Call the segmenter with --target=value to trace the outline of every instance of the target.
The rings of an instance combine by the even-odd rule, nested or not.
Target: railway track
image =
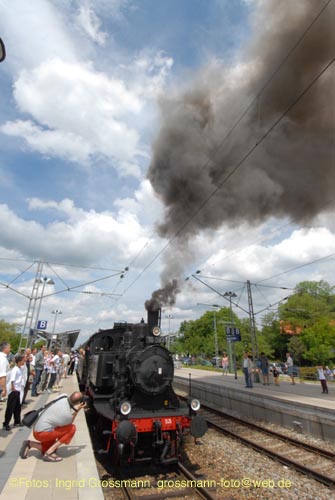
[[[161,485],[156,479],[156,486],[153,481],[150,489],[156,491],[142,495],[138,488],[134,493],[134,489],[124,485],[122,488],[122,492],[126,500],[158,500],[170,498],[181,498],[190,497],[194,500],[195,496],[207,500],[216,500],[217,497],[213,491],[213,488],[208,488],[203,484],[206,484],[206,480],[197,478],[182,464],[178,463],[176,467],[176,471],[177,475],[170,479],[166,479],[161,482]]]
[[[327,486],[333,488],[335,487],[335,453],[323,449],[298,440],[277,432],[273,431],[218,410],[202,405],[202,409],[200,412],[210,426],[220,432],[230,436],[244,444],[296,470],[313,478]]]

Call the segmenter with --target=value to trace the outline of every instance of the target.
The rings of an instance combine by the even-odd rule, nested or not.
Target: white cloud
[[[282,238],[280,242],[272,244],[266,244],[256,243],[247,245],[243,244],[241,248],[233,249],[231,245],[223,244],[225,250],[219,250],[216,256],[214,252],[203,268],[205,273],[209,273],[213,276],[223,276],[228,279],[247,280],[259,281],[269,277],[278,272],[283,272],[296,266],[306,264],[320,258],[334,253],[335,247],[335,236],[332,232],[325,228],[295,229],[289,236]],[[291,281],[291,277],[287,274],[282,279]]]
[[[93,210],[86,212],[73,206],[66,207],[67,202],[44,204],[33,199],[30,203],[30,207],[37,209],[52,208],[66,216],[65,220],[50,222],[46,227],[33,220],[25,220],[17,216],[6,205],[0,205],[0,224],[2,228],[1,241],[2,246],[8,249],[14,248],[22,253],[33,257],[40,256],[58,262],[72,262],[86,264],[98,261],[106,255],[110,255],[116,266],[124,266],[141,247],[146,240],[145,231],[134,214],[123,212],[115,216],[111,213],[107,212],[98,213]]]
[[[1,36],[6,40],[7,54],[8,56],[6,62],[15,72],[20,71],[22,68],[33,67],[50,58],[59,57],[68,61],[75,61],[77,58],[77,52],[71,35],[64,28],[64,20],[61,13],[61,10],[53,6],[48,0],[34,0],[32,3],[25,0],[12,0],[9,2],[1,2],[1,13],[0,22]]]
[[[124,198],[119,198],[114,201],[114,205],[118,208],[120,212],[124,211],[133,214],[141,214],[141,219],[148,221],[152,226],[162,215],[163,207],[154,192],[149,180],[146,179],[141,182],[139,188],[134,192],[132,197]]]
[[[248,309],[248,300],[245,281],[249,280],[253,283],[261,282],[256,286],[251,286],[255,313],[290,295],[298,282],[306,280],[324,280],[332,284],[335,271],[335,235],[329,229],[317,227],[293,230],[286,225],[279,226],[276,235],[277,241],[269,243],[265,235],[273,225],[273,220],[271,226],[265,224],[257,228],[246,227],[233,229],[223,228],[215,234],[215,239],[210,240],[207,235],[203,235],[193,242],[199,248],[208,250],[207,261],[203,250],[204,263],[198,267],[193,266],[190,275],[197,269],[201,269],[200,279],[221,293],[232,290],[238,295],[238,303],[246,312]],[[195,319],[205,312],[206,307],[197,307],[196,303],[230,305],[227,301],[216,292],[195,279],[191,277],[183,285],[182,291],[178,296],[176,305],[172,310],[173,316],[183,319]],[[247,313],[237,308],[233,310],[241,317],[246,317]],[[276,287],[287,287],[286,291]],[[333,256],[323,260],[318,260],[331,255]],[[175,319],[174,324],[181,323]]]
[[[7,46],[10,59],[9,69],[13,75],[13,96],[19,113],[26,114],[0,125],[0,131],[4,134],[23,139],[30,150],[38,152],[46,157],[58,157],[86,166],[98,160],[116,169],[119,175],[141,178],[141,158],[148,157],[148,145],[141,143],[141,138],[152,125],[152,120],[155,113],[153,102],[163,87],[172,67],[173,59],[159,52],[144,50],[138,55],[124,53],[117,57],[94,51],[78,32],[78,22],[89,36],[90,40],[102,46],[106,41],[106,35],[101,29],[101,19],[113,18],[117,22],[124,20],[123,11],[133,8],[129,0],[71,2],[58,4],[45,0],[36,0],[33,6],[22,0],[12,0],[10,8],[4,7],[0,21],[0,30],[8,42]],[[99,64],[105,57],[102,71],[98,71],[87,58],[90,53]],[[76,15],[77,27],[72,23]],[[112,54],[120,52],[113,47]],[[15,14],[20,11],[20,18]]]
[[[141,169],[150,156],[149,145],[157,120],[156,99],[164,90],[171,74],[174,61],[170,55],[150,48],[138,48],[138,52],[129,52],[126,46],[118,47],[110,22],[126,22],[126,9],[137,8],[130,0],[12,0],[1,4],[0,32],[6,41],[8,57],[3,68],[11,73],[13,88],[10,116],[0,129],[5,136],[22,138],[29,149],[47,157],[58,157],[87,167],[101,160],[117,169],[119,176],[131,176],[141,179]],[[84,292],[108,293],[116,286],[117,292],[124,290],[165,244],[154,234],[153,223],[161,218],[163,208],[156,198],[148,181],[143,179],[134,194],[109,200],[114,211],[84,210],[70,199],[54,196],[62,201],[28,198],[29,213],[24,215],[24,207],[0,206],[0,255],[8,259],[25,256],[60,262],[121,268],[136,259],[127,279],[86,286]],[[217,233],[205,232],[193,239],[192,246],[197,253],[197,264],[189,263],[192,273],[199,266],[203,272],[229,279],[258,281],[335,251],[334,235],[326,229],[317,227],[278,234],[278,239],[264,240],[269,224],[258,227],[221,228]],[[48,297],[43,303],[41,312],[47,319],[53,309],[61,309],[64,313],[58,320],[59,327],[71,329],[81,327],[90,334],[97,328],[110,326],[114,320],[139,321],[144,301],[158,284],[162,262],[158,259],[117,304],[105,296],[76,293]],[[173,314],[172,329],[178,326],[180,320],[199,316],[204,311],[195,307],[196,302],[216,303],[218,299],[214,294],[192,280],[179,296]],[[248,101],[243,92],[247,80],[254,78],[259,62],[254,61],[227,68],[227,76],[216,90],[220,106],[232,88],[241,90],[240,102],[241,110]],[[293,286],[301,279],[333,279],[332,262],[324,263],[284,275],[277,282]],[[1,287],[1,313],[8,320],[23,321],[27,299]],[[64,280],[87,282],[97,275],[95,271],[55,266]],[[1,275],[5,277],[18,275],[28,264],[0,260]],[[215,71],[222,72],[222,63],[210,54],[206,78],[216,86]],[[31,293],[33,278],[18,283],[19,290],[27,295]],[[334,229],[334,218],[323,219],[320,215],[318,223]],[[14,185],[18,178],[7,173],[6,186]],[[120,193],[130,192],[132,184],[120,187]],[[226,290],[235,285],[225,281]],[[96,194],[107,199],[106,192]],[[227,123],[234,117],[224,116]],[[153,38],[160,39],[156,30]],[[188,77],[184,71],[180,79]],[[261,302],[255,296],[256,306]]]
[[[89,144],[85,142],[83,138],[71,132],[65,132],[61,130],[46,130],[29,121],[16,120],[12,122],[6,122],[0,129],[5,134],[9,136],[20,137],[24,139],[31,150],[38,151],[43,155],[47,156],[54,156],[83,164],[86,163],[92,151]]]
[[[109,253],[111,263],[115,257],[118,264],[126,265],[147,242],[144,230],[131,212],[137,204],[130,206],[130,214],[121,203],[119,214],[87,212],[75,206],[71,200],[64,200],[60,202],[31,199],[28,204],[31,210],[51,211],[67,219],[62,223],[56,222],[43,226],[31,221],[22,220],[5,207],[0,205],[0,225],[5,228],[4,219],[9,229],[2,234],[1,241],[25,253],[29,251],[44,254],[46,259],[86,264],[95,265]],[[242,283],[231,282],[230,280],[245,282],[248,278],[254,283],[281,272],[285,274],[272,280],[264,281],[266,285],[293,287],[301,280],[308,279],[332,281],[335,260],[326,260],[290,273],[284,272],[335,252],[335,236],[325,228],[314,228],[294,230],[280,241],[272,244],[261,242],[248,245],[248,239],[261,238],[264,227],[252,230],[234,253],[226,241],[232,241],[233,231],[223,232],[211,241],[204,235],[194,243],[208,249],[208,255],[215,254],[202,267],[202,274],[218,277],[224,280],[203,280],[220,291],[233,290],[242,295],[239,304],[248,310],[247,295]],[[149,296],[156,285],[161,265],[156,263],[156,270],[151,269],[123,296],[122,301],[115,303],[109,296],[98,293],[121,293],[134,278],[138,271],[131,268],[128,280],[117,277],[83,287],[78,290],[95,293],[68,293],[47,297],[43,302],[41,317],[52,322],[51,311],[56,308],[64,312],[58,323],[60,329],[82,328],[82,339],[98,329],[110,327],[116,320],[139,321],[144,314],[143,302]],[[197,303],[228,305],[223,299],[194,279],[190,279],[184,286],[177,298],[176,306],[163,313],[163,329],[168,330],[165,314],[172,314],[171,331],[177,330],[181,320],[198,318],[206,308],[196,307]],[[2,309],[6,319],[22,323],[27,300],[9,290],[0,288]],[[72,284],[83,283],[108,273],[62,267],[58,266],[56,270],[59,276],[52,275],[56,285],[52,289],[64,289],[59,277]],[[256,312],[290,294],[290,290],[252,287],[254,306]],[[4,267],[2,272],[14,275],[19,274],[19,263]],[[155,240],[150,255],[145,257],[138,269],[142,269],[159,248]],[[27,295],[31,294],[32,284],[31,280],[19,285],[19,290]],[[11,258],[15,256],[13,251],[1,250],[1,254]],[[239,309],[233,309],[241,318],[247,315]],[[227,249],[224,254],[218,250],[223,243]],[[53,272],[47,266],[43,269],[46,274]],[[145,193],[145,185],[137,198]],[[20,263],[22,269],[28,267],[26,263]],[[9,232],[13,238],[9,242]]]
[[[174,61],[172,57],[166,55],[162,52],[154,53],[151,51],[145,50],[133,60],[129,66],[129,70],[131,71],[132,87],[134,89],[135,93],[148,99],[156,99],[157,97],[162,91],[171,72]]]
[[[105,32],[100,31],[101,22],[91,7],[87,2],[85,5],[80,6],[78,15],[77,16],[77,22],[88,35],[92,40],[100,45],[104,45],[108,36],[109,35]]]
[[[42,153],[65,157],[71,152],[71,158],[79,161],[88,160],[91,154],[100,154],[126,162],[134,158],[137,153],[139,136],[137,132],[126,124],[128,115],[140,113],[142,104],[135,94],[129,91],[122,81],[108,78],[105,74],[94,72],[89,65],[67,63],[59,59],[52,59],[30,71],[23,70],[15,83],[14,96],[20,111],[31,114],[43,127],[38,127],[30,122],[7,122],[2,128],[3,132],[25,137],[29,145]],[[128,173],[129,165],[125,162]],[[61,146],[64,139],[64,147]]]
[[[141,170],[136,157],[147,157],[146,146],[140,145],[140,133],[136,129],[143,130],[144,113],[149,113],[145,108],[146,99],[153,99],[161,90],[172,64],[170,59],[158,54],[134,63],[139,65],[132,79],[127,86],[124,80],[95,71],[92,65],[75,62],[70,63],[60,59],[49,59],[33,69],[21,71],[14,85],[14,96],[19,112],[30,114],[33,120],[20,120],[8,121],[0,127],[3,134],[23,138],[31,150],[36,151],[46,156],[58,157],[85,165],[98,155],[110,160],[121,176],[141,177]]]

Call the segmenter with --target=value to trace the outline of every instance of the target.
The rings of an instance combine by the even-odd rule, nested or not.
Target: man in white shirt
[[[34,364],[33,366],[32,362],[33,358],[32,351],[30,348],[26,348],[25,351],[26,363],[25,361],[26,382],[26,386],[25,384],[23,399],[22,404],[26,404],[26,399],[30,386],[32,377],[33,378],[35,374]]]
[[[62,354],[61,350],[57,350],[55,354],[51,360],[50,361],[50,379],[47,390],[48,393],[52,393],[52,388],[56,380],[59,367],[61,360]]]
[[[1,390],[0,401],[4,399],[6,397],[7,393],[7,384],[9,381],[9,376],[10,370],[9,363],[7,357],[10,352],[11,347],[9,343],[7,342],[3,342],[0,346],[0,388]]]
[[[68,353],[64,353],[63,356],[63,378],[67,378],[67,376],[68,366],[70,361],[70,357]]]
[[[9,432],[10,428],[9,423],[14,414],[14,427],[19,427],[21,424],[21,405],[23,398],[25,383],[26,383],[24,366],[25,364],[25,355],[15,355],[15,361],[16,365],[11,371],[10,380],[9,393],[4,421],[3,424],[3,429]]]
[[[293,368],[293,360],[290,354],[291,353],[286,353],[286,365],[288,370],[287,372],[291,379],[291,384],[294,385],[295,385],[294,375]]]
[[[245,378],[245,383],[246,383],[245,387],[248,388],[253,388],[251,376],[252,372],[252,363],[248,355],[249,354],[245,352],[243,355],[243,362],[242,360],[243,366],[243,371]]]

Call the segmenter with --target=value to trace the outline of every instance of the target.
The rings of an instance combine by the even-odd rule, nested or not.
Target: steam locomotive
[[[176,462],[180,455],[183,437],[188,432],[196,438],[200,437],[208,430],[205,420],[196,414],[200,404],[198,400],[191,399],[186,403],[179,400],[172,387],[174,372],[174,366],[171,354],[165,347],[165,339],[161,336],[160,323],[160,311],[148,311],[148,320],[137,324],[115,323],[112,329],[102,330],[92,335],[85,345],[85,356],[79,361],[78,374],[81,389],[89,397],[94,413],[93,420],[96,432],[105,439],[104,447],[100,452],[109,453],[115,464],[128,464],[149,461],[160,464],[168,464]]]

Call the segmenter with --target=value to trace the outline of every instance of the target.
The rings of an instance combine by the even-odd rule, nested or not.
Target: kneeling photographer
[[[24,459],[27,458],[30,448],[35,448],[41,451],[44,461],[53,462],[59,462],[63,459],[56,454],[56,450],[63,444],[69,444],[71,441],[76,431],[76,427],[73,423],[79,411],[83,408],[87,408],[87,397],[78,392],[75,392],[69,396],[65,394],[60,396],[49,405],[40,415],[35,423],[33,432],[34,436],[37,441],[24,441],[20,450],[20,457]]]

